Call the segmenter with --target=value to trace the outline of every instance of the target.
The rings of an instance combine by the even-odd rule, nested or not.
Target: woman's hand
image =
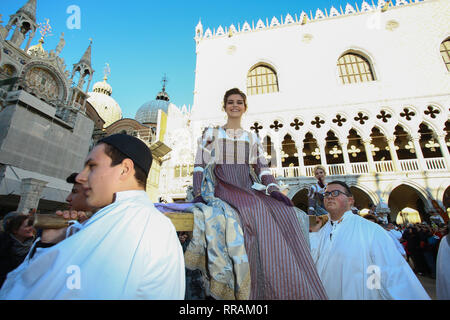
[[[202,203],[207,204],[206,202],[200,194],[199,196],[195,197],[192,202],[193,203]]]
[[[272,191],[269,195],[277,200],[282,202],[286,205],[290,207],[294,207],[294,205],[292,201],[286,196],[282,193],[278,191]]]

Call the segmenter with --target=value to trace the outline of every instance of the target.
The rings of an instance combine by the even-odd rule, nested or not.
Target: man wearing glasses
[[[398,251],[392,239],[382,227],[372,222],[352,213],[351,209],[354,204],[354,199],[349,188],[346,183],[339,181],[333,181],[327,185],[324,195],[324,205],[329,214],[329,221],[321,228],[321,222],[317,218],[317,224],[311,230],[310,237],[312,256],[323,284],[330,299],[359,300],[380,299],[425,300],[430,299],[428,295],[410,267]]]

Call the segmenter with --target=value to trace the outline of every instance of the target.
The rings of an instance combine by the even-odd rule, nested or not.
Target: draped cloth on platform
[[[240,243],[244,244],[246,255],[242,255],[242,245],[231,261],[244,269],[246,262],[250,271],[250,290],[244,289],[248,287],[247,274],[244,270],[236,279],[237,287],[233,287],[234,298],[265,299],[326,299],[326,295],[313,263],[305,233],[308,228],[305,214],[265,194],[266,186],[269,191],[271,186],[276,186],[276,182],[271,174],[263,156],[262,147],[257,136],[250,132],[244,131],[240,137],[234,139],[227,136],[225,130],[218,128],[208,128],[200,142],[194,173],[194,195],[201,194],[212,211],[194,225],[205,231],[205,243],[208,260],[204,265],[213,266],[212,259],[216,259],[217,253],[210,255],[208,241],[215,241],[217,233],[224,238],[226,244],[238,238]],[[223,224],[216,220],[219,214],[215,212],[216,208],[225,213],[219,213],[227,218]],[[216,245],[224,255],[229,254],[227,247],[220,244]],[[234,230],[232,239],[226,239],[228,230]],[[213,224],[207,226],[211,216]],[[187,254],[194,248],[188,247]],[[208,228],[215,232],[210,234]],[[186,265],[190,264],[186,258]],[[206,156],[199,154],[205,152]],[[212,290],[213,297],[222,298],[215,296]]]

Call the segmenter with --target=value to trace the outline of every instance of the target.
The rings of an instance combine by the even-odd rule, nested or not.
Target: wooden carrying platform
[[[166,216],[170,218],[176,229],[176,231],[184,231],[189,232],[193,231],[194,223],[194,215],[191,213],[178,213],[172,212],[170,213],[165,213]],[[318,218],[324,221],[323,226],[327,221],[329,216],[325,215],[319,217],[313,216],[309,216],[310,226],[314,226],[316,223],[316,218]]]

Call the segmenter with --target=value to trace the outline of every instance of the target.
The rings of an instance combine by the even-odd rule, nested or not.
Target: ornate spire
[[[36,22],[36,0],[29,0],[24,6],[17,11],[17,13],[23,13],[27,15],[32,21]]]
[[[88,66],[91,67],[91,51],[92,39],[90,39],[90,43],[89,46],[79,62],[80,63],[84,63]]]

